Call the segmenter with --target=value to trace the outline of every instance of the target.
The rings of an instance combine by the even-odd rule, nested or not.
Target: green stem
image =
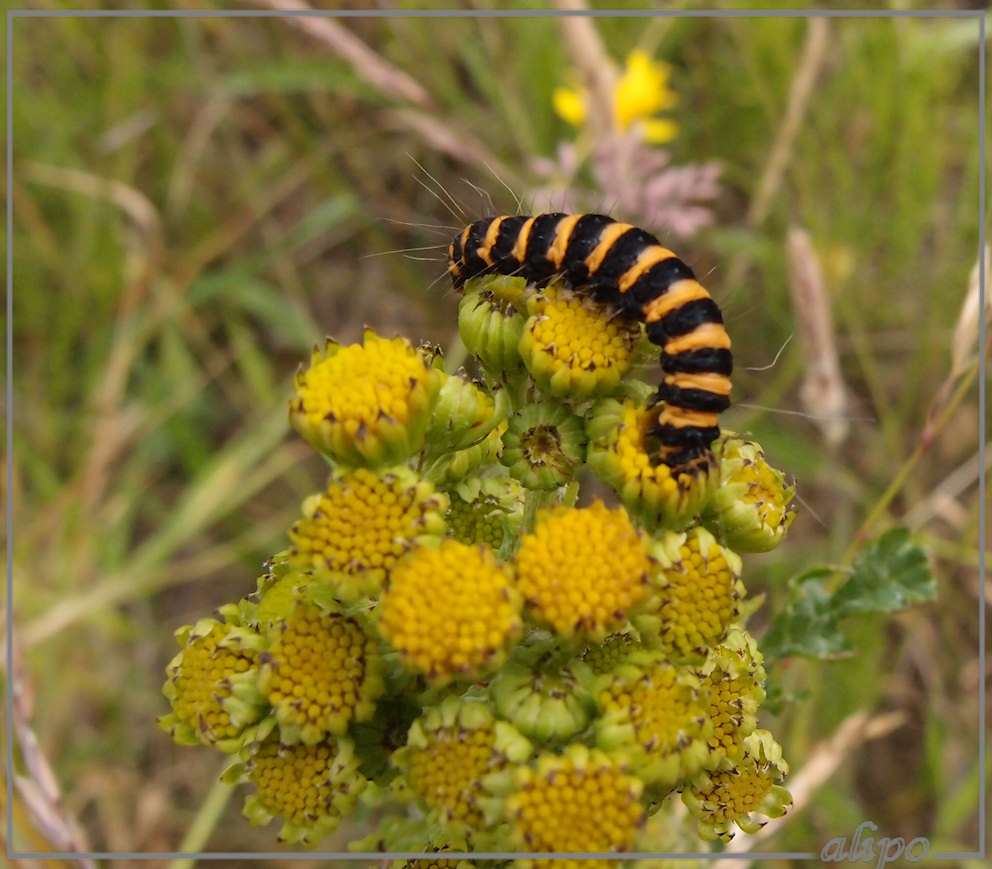
[[[201,851],[215,828],[234,790],[233,786],[225,783],[218,776],[213,786],[201,804],[195,818],[186,835],[181,842],[179,850],[185,852],[194,852]],[[183,858],[172,861],[169,865],[169,869],[192,869],[198,858]]]
[[[536,519],[538,510],[554,505],[557,490],[546,490],[528,489],[524,506],[523,522],[521,532],[523,534],[533,533],[536,526]]]

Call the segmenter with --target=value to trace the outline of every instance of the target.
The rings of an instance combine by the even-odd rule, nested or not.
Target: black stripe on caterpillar
[[[651,405],[662,405],[648,435],[658,439],[661,446],[657,460],[678,471],[705,471],[712,461],[711,444],[720,434],[718,414],[729,406],[732,366],[731,343],[717,305],[686,264],[648,232],[601,214],[548,213],[536,216],[502,216],[481,218],[466,227],[450,243],[448,271],[457,290],[470,278],[486,274],[518,275],[538,287],[561,275],[566,286],[644,323],[649,341],[659,346],[663,379]]]

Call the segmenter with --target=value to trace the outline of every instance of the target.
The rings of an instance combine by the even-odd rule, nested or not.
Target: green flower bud
[[[497,713],[512,724],[525,736],[539,744],[554,740],[565,740],[585,729],[593,717],[595,706],[592,696],[578,681],[575,675],[567,668],[550,673],[511,662],[503,667],[491,683],[490,691]]]
[[[576,472],[585,460],[586,439],[582,420],[574,415],[564,406],[545,402],[527,405],[510,419],[508,430],[504,435],[500,462],[509,469],[510,474],[529,489],[555,489],[575,479]]]
[[[724,439],[721,454],[721,482],[712,495],[702,516],[704,524],[731,547],[744,552],[765,552],[779,546],[796,514],[788,508],[795,491],[795,485],[787,486],[783,472],[767,464],[764,452],[759,444],[731,434]]]
[[[495,426],[480,443],[462,450],[442,455],[424,471],[424,477],[434,482],[438,488],[445,489],[452,487],[471,475],[478,469],[496,462],[503,449],[502,438],[508,427],[508,423],[504,421]]]
[[[459,333],[465,346],[479,361],[491,379],[505,383],[521,370],[522,362],[518,348],[526,320],[517,307],[499,296],[506,286],[525,286],[523,279],[500,276],[488,276],[475,282],[469,282],[466,293],[460,301],[458,315]]]
[[[463,371],[453,375],[443,375],[443,382],[426,439],[429,460],[436,456],[468,448],[480,443],[506,415],[508,410],[508,402],[504,389],[497,390],[494,397],[466,378]]]
[[[525,492],[520,483],[510,476],[490,478],[470,478],[461,482],[450,495],[450,505],[446,518],[450,536],[461,542],[469,544],[484,544],[498,553],[503,546],[514,542],[522,522]]]
[[[290,401],[290,422],[310,445],[336,462],[350,466],[380,466],[401,463],[419,451],[423,445],[442,380],[442,373],[427,365],[422,355],[403,338],[387,340],[366,329],[363,345],[343,347],[328,338],[323,354],[315,347],[310,368],[296,373],[296,394]]]

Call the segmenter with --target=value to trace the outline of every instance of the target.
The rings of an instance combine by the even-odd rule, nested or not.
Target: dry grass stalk
[[[819,427],[828,446],[833,449],[842,443],[849,430],[846,390],[842,379],[831,316],[829,295],[820,262],[807,231],[792,227],[788,232],[787,251],[789,270],[789,288],[799,341],[805,360],[805,376],[800,391],[800,398],[805,410]]]

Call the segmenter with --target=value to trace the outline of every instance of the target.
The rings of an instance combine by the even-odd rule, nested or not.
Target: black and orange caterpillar
[[[712,462],[711,444],[720,434],[718,414],[729,406],[732,366],[731,343],[717,305],[686,264],[648,232],[600,214],[574,215],[551,213],[534,216],[488,216],[470,224],[450,242],[448,270],[457,290],[470,278],[486,274],[519,275],[538,287],[561,275],[567,287],[585,293],[622,315],[644,322],[649,340],[661,348],[660,361],[664,377],[651,406],[662,404],[656,423],[646,433],[660,442],[658,461],[678,471],[705,471]]]

